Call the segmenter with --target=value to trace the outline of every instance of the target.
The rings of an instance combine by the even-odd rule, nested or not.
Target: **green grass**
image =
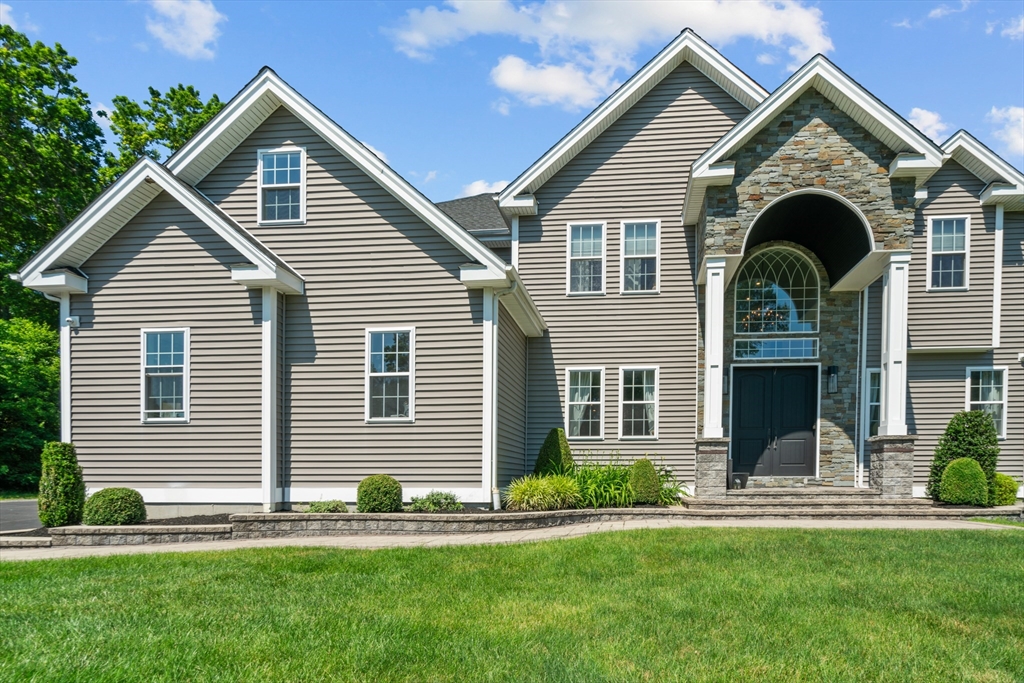
[[[977,517],[971,519],[971,521],[982,522],[1018,527],[1024,527],[1024,522],[1011,520],[1003,518],[987,518]]]
[[[9,490],[0,489],[0,500],[32,499],[35,499],[39,496],[37,491]]]
[[[1005,531],[856,531],[706,528],[633,531],[522,545],[350,551],[306,547],[181,554],[176,553],[0,564],[0,680],[7,681],[530,681],[1024,681],[1024,535]]]

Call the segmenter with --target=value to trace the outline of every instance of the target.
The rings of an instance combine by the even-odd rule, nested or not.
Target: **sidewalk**
[[[150,545],[104,546],[71,546],[0,550],[0,561],[51,559],[151,553],[221,551],[245,548],[260,548],[290,546],[325,547],[345,549],[370,550],[387,548],[426,547],[518,543],[577,537],[595,533],[633,529],[719,527],[754,528],[937,530],[983,529],[993,531],[1020,532],[1018,528],[994,524],[956,520],[791,520],[784,519],[708,521],[704,520],[641,519],[616,522],[599,522],[519,531],[467,534],[377,535],[354,535],[241,540]]]

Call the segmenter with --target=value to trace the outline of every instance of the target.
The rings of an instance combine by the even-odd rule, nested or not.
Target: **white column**
[[[1004,235],[1003,231],[1004,225],[1004,205],[997,203],[995,215],[994,247],[995,253],[993,279],[993,310],[992,333],[992,348],[999,348],[1001,340],[1001,310],[1003,253]]]
[[[719,438],[723,436],[722,418],[722,401],[724,350],[725,258],[706,258],[704,353],[705,362],[704,381],[704,413],[703,436],[710,438]]]
[[[907,338],[908,276],[910,257],[910,251],[891,252],[889,262],[883,275],[882,347],[881,352],[881,397],[879,435],[906,435]]]
[[[483,291],[483,417],[482,458],[482,486],[483,492],[482,501],[492,500],[496,508],[501,506],[496,494],[497,408],[497,367],[498,345],[498,301],[493,289],[486,287]]]
[[[70,311],[70,293],[64,291],[60,294],[59,313],[59,328],[60,392],[61,434],[61,442],[72,442],[71,414],[71,328],[69,323]]]
[[[261,443],[262,465],[261,469],[262,491],[262,501],[265,512],[271,512],[276,508],[280,498],[278,494],[277,431],[277,372],[278,368],[277,329],[277,291],[270,287],[265,287],[262,291],[262,426]]]

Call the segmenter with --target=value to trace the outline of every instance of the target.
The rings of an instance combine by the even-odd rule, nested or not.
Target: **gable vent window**
[[[305,221],[305,150],[296,148],[264,150],[259,153],[259,205],[260,224],[289,223],[300,223]]]
[[[142,380],[142,421],[147,422],[188,422],[189,355],[189,329],[172,329],[168,330],[142,330],[143,357]]]
[[[622,223],[622,293],[657,293],[659,284],[658,277],[659,272],[658,221]]]
[[[967,289],[968,243],[969,227],[967,218],[935,218],[931,220],[928,244],[929,256],[929,289]]]

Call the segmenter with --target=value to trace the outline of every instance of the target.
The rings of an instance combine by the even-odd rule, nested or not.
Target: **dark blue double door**
[[[798,366],[776,366],[772,367],[734,367],[731,435],[733,470],[756,476],[784,476],[803,477],[816,475],[816,430],[818,406],[818,371],[816,367]]]

